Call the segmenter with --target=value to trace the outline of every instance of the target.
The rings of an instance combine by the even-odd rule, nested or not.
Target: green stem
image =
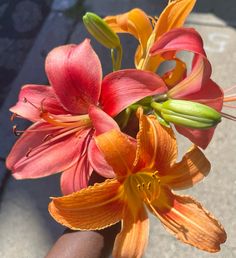
[[[150,105],[153,109],[159,112],[161,112],[162,108],[162,104],[160,103],[152,102]]]
[[[120,44],[117,48],[113,49],[111,49],[111,54],[113,69],[113,71],[116,71],[121,69],[121,65],[123,52],[122,47]]]

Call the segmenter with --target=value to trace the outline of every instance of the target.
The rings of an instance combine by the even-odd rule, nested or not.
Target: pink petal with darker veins
[[[42,110],[42,109],[53,114],[64,114],[68,113],[61,105],[56,98],[55,94],[52,88],[53,87],[42,85],[26,85],[22,87],[22,88],[19,95],[18,101],[15,106],[11,107],[10,110],[11,112],[15,113],[20,116],[34,122],[39,120],[41,119],[40,114]]]
[[[88,106],[91,104],[97,105],[100,94],[102,75],[102,68],[98,57],[92,48],[88,39],[87,39],[78,45],[67,45],[55,48],[48,55],[46,61],[46,72],[51,85],[54,88],[55,92],[65,109],[69,111],[73,114],[82,114],[87,113]]]
[[[91,174],[92,174],[93,169],[90,164],[87,154],[86,153],[82,156],[80,156],[78,161],[72,166],[63,172],[61,176],[61,190],[64,196],[80,190],[88,186],[88,182]]]
[[[63,129],[53,128],[51,126],[44,123],[37,123],[28,128],[15,144],[7,158],[6,164],[8,168],[12,170],[14,175],[17,179],[42,177],[66,170],[74,164],[78,159],[78,153],[80,153],[83,146],[84,138],[88,133],[88,129],[80,132],[81,138],[77,137],[73,131],[69,132]]]
[[[111,116],[115,116],[127,107],[132,104],[148,96],[152,96],[154,95],[163,93],[167,91],[167,87],[163,81],[159,76],[152,72],[132,69],[128,69],[111,73],[105,77],[102,83],[102,89],[100,101],[103,110]]]

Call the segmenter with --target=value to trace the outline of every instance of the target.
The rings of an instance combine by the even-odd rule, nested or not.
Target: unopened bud
[[[182,100],[174,100],[170,99],[161,104],[159,103],[152,103],[152,107],[159,112],[160,115],[168,122],[174,123],[174,124],[190,128],[201,129],[205,129],[213,127],[217,125],[221,120],[221,114],[214,109],[206,105],[195,102]]]
[[[116,48],[120,46],[120,41],[118,36],[109,26],[102,18],[95,14],[90,12],[87,12],[83,17],[83,21],[85,26],[91,35],[100,43],[104,46],[110,49],[112,49]]]

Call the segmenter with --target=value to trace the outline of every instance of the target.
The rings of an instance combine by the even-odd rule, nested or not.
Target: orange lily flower
[[[132,35],[139,41],[139,45],[136,51],[135,58],[135,64],[137,69],[155,71],[164,60],[160,57],[152,57],[148,54],[153,44],[160,36],[174,28],[178,28],[182,27],[187,17],[191,11],[195,4],[196,0],[176,0],[174,1],[169,1],[168,5],[163,11],[157,21],[153,17],[151,22],[148,15],[140,9],[136,8],[128,12],[119,15],[113,16],[109,16],[105,17],[105,20],[110,27],[117,33],[128,33]],[[177,66],[181,73],[185,68],[185,64],[176,58]]]
[[[112,167],[117,177],[113,179],[109,179],[102,183],[98,183],[80,191],[67,196],[53,199],[49,206],[49,211],[56,221],[72,229],[79,230],[92,230],[101,229],[122,221],[122,228],[115,241],[113,252],[113,256],[117,258],[141,257],[147,244],[149,229],[149,221],[145,207],[150,211],[163,223],[165,227],[181,241],[206,251],[215,252],[220,250],[220,244],[226,241],[226,233],[217,220],[196,201],[188,196],[175,195],[171,189],[177,190],[190,187],[205,177],[210,169],[210,164],[198,147],[194,146],[186,153],[180,162],[176,164],[177,152],[177,144],[172,130],[160,125],[154,116],[145,116],[139,109],[140,130],[137,136],[137,145],[130,141],[126,135],[116,130],[112,130],[97,137],[96,141],[106,160]]]

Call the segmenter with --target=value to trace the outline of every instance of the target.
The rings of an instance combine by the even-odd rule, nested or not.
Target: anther
[[[19,136],[24,132],[17,130],[17,125],[14,125],[13,128],[13,132],[15,136]]]
[[[138,190],[141,190],[141,185],[139,183],[137,186]]]
[[[150,190],[151,186],[151,182],[148,182],[147,186],[147,190]]]

